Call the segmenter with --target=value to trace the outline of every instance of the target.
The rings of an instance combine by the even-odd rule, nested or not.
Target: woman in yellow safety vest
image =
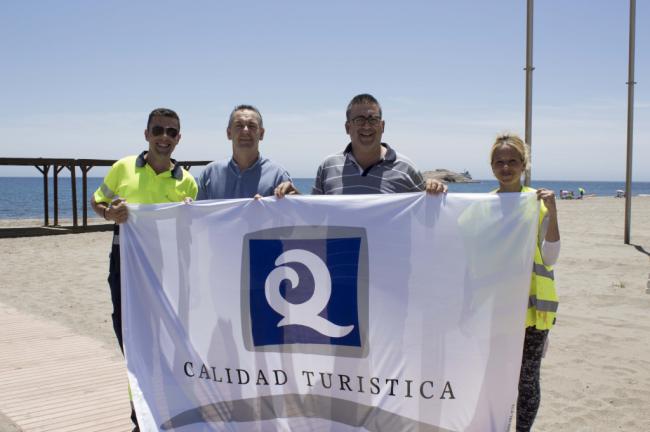
[[[492,147],[490,156],[492,171],[499,183],[496,193],[515,192],[535,192],[540,203],[540,213],[537,244],[534,260],[526,319],[526,326],[522,360],[518,390],[516,432],[530,431],[540,405],[540,368],[548,333],[554,324],[558,304],[552,267],[558,259],[560,247],[560,237],[554,191],[546,189],[533,189],[522,185],[521,177],[529,165],[529,148],[520,137],[513,134],[503,134],[498,136]]]

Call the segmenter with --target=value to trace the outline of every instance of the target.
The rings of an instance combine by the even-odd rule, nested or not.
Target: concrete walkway
[[[0,430],[21,430],[27,432],[55,431],[59,432],[88,431],[131,431],[131,427],[125,364],[111,352],[102,347],[101,343],[91,338],[77,335],[71,330],[58,324],[25,314],[0,303],[0,413],[6,417],[4,426],[0,422]]]

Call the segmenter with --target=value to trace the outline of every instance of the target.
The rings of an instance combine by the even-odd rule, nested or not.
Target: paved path
[[[111,352],[102,347],[101,343],[91,338],[77,335],[71,330],[58,324],[25,314],[0,303],[0,412],[24,432],[131,431],[126,372],[124,363]],[[6,430],[14,430],[11,425],[5,425]]]

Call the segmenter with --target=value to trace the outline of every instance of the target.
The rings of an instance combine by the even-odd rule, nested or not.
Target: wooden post
[[[82,172],[82,182],[83,202],[83,206],[82,223],[83,227],[87,227],[88,213],[87,204],[88,206],[87,199],[88,195],[87,180],[87,174],[93,166],[85,165],[79,165]]]
[[[60,171],[60,167],[53,163],[53,207],[54,219],[53,226],[58,226],[58,174]]]
[[[69,161],[69,165],[67,166],[70,171],[71,175],[71,184],[72,202],[73,222],[73,226],[76,227],[78,226],[77,198],[76,181],[76,176],[75,161]]]
[[[63,170],[64,166],[59,166],[55,164],[53,166],[53,207],[54,219],[53,226],[59,226],[58,219],[58,174]]]
[[[49,206],[48,176],[50,165],[43,162],[43,169],[38,164],[34,166],[43,174],[44,206],[44,226],[49,226]]]

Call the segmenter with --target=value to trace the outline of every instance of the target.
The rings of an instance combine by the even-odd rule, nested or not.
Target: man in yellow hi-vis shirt
[[[120,262],[119,239],[119,224],[126,222],[128,215],[127,203],[138,204],[150,204],[182,201],[186,198],[195,199],[198,189],[193,176],[174,161],[171,156],[181,137],[179,116],[173,111],[165,108],[157,108],[150,113],[144,135],[149,145],[148,151],[144,151],[137,156],[128,156],[116,162],[109,171],[100,187],[95,191],[91,198],[92,208],[97,214],[107,220],[115,222],[113,244],[110,257],[109,282],[113,307],[112,317],[114,330],[120,346],[123,352],[121,308]],[[139,430],[133,409],[131,417],[135,425],[134,432]]]

